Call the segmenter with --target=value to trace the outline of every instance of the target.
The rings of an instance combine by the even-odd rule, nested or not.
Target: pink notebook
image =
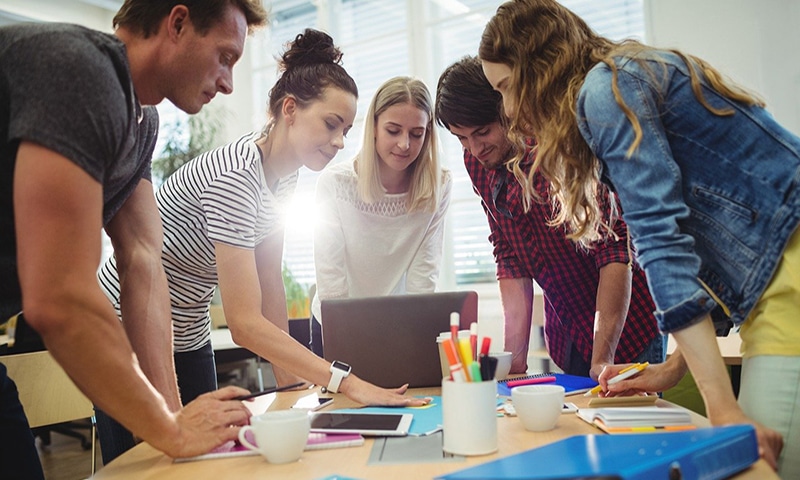
[[[364,437],[359,434],[335,434],[319,433],[311,432],[309,436],[305,450],[310,450],[347,447],[360,446],[364,444]]]
[[[338,448],[360,446],[364,444],[364,437],[359,434],[335,434],[317,433],[311,432],[305,450],[314,450],[332,448]],[[251,450],[237,442],[229,441],[206,454],[192,457],[180,458],[173,460],[177,463],[220,458],[227,458],[241,456],[258,455],[259,452]],[[246,436],[247,440],[254,444],[257,444],[251,431],[247,431]]]

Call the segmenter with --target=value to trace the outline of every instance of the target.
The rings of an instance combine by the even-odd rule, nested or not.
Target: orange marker
[[[465,382],[466,380],[465,373],[462,368],[461,364],[458,359],[455,345],[451,339],[445,339],[442,343],[449,363],[451,376],[451,380],[458,382]]]

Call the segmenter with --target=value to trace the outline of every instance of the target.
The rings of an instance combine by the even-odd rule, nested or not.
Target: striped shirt
[[[218,282],[214,244],[218,243],[252,250],[270,233],[283,228],[284,220],[283,210],[294,192],[297,180],[297,172],[280,179],[274,194],[268,187],[264,175],[260,151],[255,143],[260,137],[260,133],[252,132],[231,143],[200,155],[171,175],[155,195],[164,229],[162,260],[169,284],[174,338],[174,351],[179,352],[194,351],[210,341],[209,305]],[[120,289],[113,255],[100,270],[98,276],[102,287],[120,315],[119,305]]]

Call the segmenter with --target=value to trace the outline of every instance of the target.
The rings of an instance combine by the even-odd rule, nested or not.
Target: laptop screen
[[[325,358],[330,361],[337,360],[350,364],[355,375],[380,387],[395,388],[408,383],[410,387],[441,386],[442,376],[436,339],[439,333],[449,331],[450,312],[460,312],[461,329],[468,329],[470,324],[477,321],[478,297],[475,291],[460,291],[361,298],[326,300],[321,301],[323,350]]]

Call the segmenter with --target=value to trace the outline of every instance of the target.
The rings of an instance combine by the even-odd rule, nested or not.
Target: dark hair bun
[[[339,64],[343,53],[334,45],[332,37],[325,33],[314,29],[306,28],[303,33],[297,35],[293,42],[289,42],[287,51],[283,54],[279,64],[280,70],[289,70],[299,66],[329,63]]]

